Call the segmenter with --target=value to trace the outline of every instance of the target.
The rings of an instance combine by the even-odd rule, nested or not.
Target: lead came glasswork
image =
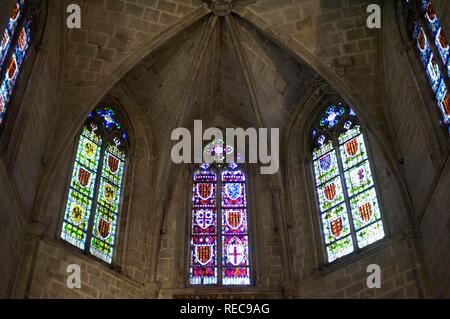
[[[446,69],[446,76],[450,78],[450,47],[439,19],[434,9],[431,1],[427,0],[420,0],[420,14],[423,16],[416,21],[412,32],[414,41],[416,42],[416,47],[425,70],[436,100],[437,106],[442,118],[442,122],[450,135],[450,97],[447,86],[442,75],[435,57],[432,52],[431,45],[435,46]],[[430,42],[426,31],[431,34],[432,39]]]
[[[120,207],[121,189],[124,167],[125,153],[113,145],[109,144],[105,152],[103,164],[101,181],[99,191],[99,195],[93,230],[90,250],[91,254],[99,258],[108,263],[112,262],[116,234],[118,215]]]
[[[20,73],[23,62],[28,52],[29,46],[31,39],[31,21],[29,18],[23,25],[14,48],[10,59],[6,65],[6,71],[1,81],[0,88],[0,124],[2,124],[4,118],[7,110],[7,107],[13,93],[16,82]]]
[[[217,212],[216,199],[217,177],[216,173],[205,166],[205,167],[195,172],[193,176],[192,213],[191,255],[190,282],[193,285],[204,285],[217,284],[218,280],[217,265]]]
[[[80,136],[74,164],[61,234],[62,239],[82,250],[87,250],[94,256],[107,263],[112,263],[116,241],[126,157],[125,147],[127,143],[126,133],[117,120],[115,112],[109,107],[100,107],[90,114],[87,123],[83,128]],[[105,121],[105,114],[109,119]],[[98,195],[94,201],[94,194]],[[96,215],[91,216],[94,210]]]
[[[20,20],[23,15],[23,11],[25,7],[25,0],[19,0],[15,5],[12,11],[6,28],[3,33],[0,44],[0,70],[2,70],[7,54],[9,48],[12,40],[14,38],[17,26]]]
[[[80,249],[85,249],[87,235],[86,234],[91,213],[94,191],[94,185],[100,157],[100,151],[102,143],[102,139],[92,131],[85,127],[80,137],[75,160],[68,197],[64,218],[63,230],[60,237]]]
[[[244,173],[240,169],[232,170],[225,170],[221,173],[222,189],[222,275],[222,281],[223,285],[250,285],[250,280],[249,247],[247,219],[246,198],[246,178]]]
[[[340,111],[331,117],[335,122],[330,121],[330,112],[336,112],[335,104],[327,108],[313,131],[314,146],[312,152],[318,206],[322,228],[323,238],[326,249],[327,261],[332,262],[351,253],[356,249],[361,249],[385,237],[382,219],[365,142],[357,117],[354,111],[343,103],[339,103]]]
[[[315,160],[314,165],[316,180],[316,184],[320,185],[328,181],[332,178],[337,176],[339,173],[339,169],[336,154],[334,150]]]
[[[213,285],[220,284],[224,286],[231,285],[238,286],[251,285],[249,250],[247,195],[246,174],[234,163],[226,165],[215,165],[218,173],[214,170],[210,164],[202,164],[199,169],[194,172],[193,177],[191,243],[191,255],[189,280],[191,285]],[[216,163],[221,163],[227,150],[233,150],[221,141],[214,141],[205,147],[205,152],[215,157]],[[213,153],[213,145],[216,149]],[[219,186],[220,192],[216,192]]]

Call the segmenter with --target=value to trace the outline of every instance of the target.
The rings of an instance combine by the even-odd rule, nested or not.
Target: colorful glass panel
[[[416,45],[437,102],[437,105],[442,115],[442,119],[450,134],[450,99],[448,90],[438,65],[432,52],[430,44],[424,27],[427,26],[433,38],[432,42],[436,47],[439,53],[441,59],[446,69],[447,74],[450,78],[450,47],[438,17],[432,5],[431,1],[427,0],[421,0],[420,5],[421,11],[423,15],[425,23],[423,25],[421,21],[416,22],[416,26],[412,35],[416,41]]]
[[[221,173],[222,191],[222,285],[250,285],[250,280],[249,243],[248,234],[246,200],[246,175],[240,170],[226,170]]]
[[[15,45],[13,53],[9,62],[4,76],[1,82],[0,87],[0,124],[2,123],[6,112],[8,103],[13,93],[13,90],[20,72],[22,65],[28,51],[29,46],[31,38],[31,20],[27,20],[20,31],[16,45]]]
[[[223,285],[250,285],[250,271],[249,252],[248,237],[246,192],[245,175],[241,170],[226,170],[221,173],[222,191],[222,281]]]
[[[12,39],[14,38],[16,29],[19,21],[23,15],[24,5],[24,0],[19,0],[15,5],[12,11],[6,28],[3,32],[2,37],[0,44],[0,70],[2,70]]]
[[[356,195],[374,185],[370,166],[368,160],[360,165],[350,170],[345,172],[345,177],[347,186],[347,190],[350,197]]]
[[[336,154],[334,150],[326,154],[314,161],[314,166],[316,181],[317,185],[321,185],[326,182],[335,177],[339,174],[339,169]]]
[[[318,208],[320,212],[324,244],[325,244],[328,262],[332,262],[353,252],[356,247],[360,249],[384,237],[384,232],[381,213],[379,206],[364,138],[355,112],[350,108],[339,104],[344,111],[335,116],[329,117],[332,112],[336,112],[335,106],[326,110],[315,128],[314,141],[315,147],[312,152]],[[431,54],[425,53],[424,58],[429,59]],[[325,124],[324,118],[331,124]]]
[[[118,215],[120,206],[121,190],[124,169],[125,153],[115,146],[109,144],[105,152],[104,156],[100,186],[95,217],[90,248],[91,254],[108,263],[111,263],[114,251],[115,238],[118,219]]]
[[[333,149],[333,144],[331,140],[325,142],[325,136],[323,135],[322,134],[319,138],[318,143],[322,145],[320,147],[316,147],[313,152],[313,160],[315,160],[320,157],[332,151]]]
[[[343,238],[350,234],[350,226],[348,216],[346,209],[345,202],[334,208],[322,214],[322,221],[324,236],[325,244],[327,245]]]
[[[319,207],[321,212],[327,211],[329,209],[344,201],[344,196],[343,189],[340,176],[339,176],[329,182],[324,184],[321,186],[317,187],[318,198],[319,202]]]
[[[233,154],[234,150],[231,146],[227,145],[221,140],[216,140],[207,145],[204,149],[204,154],[206,155],[205,159],[212,158],[211,162],[222,163],[226,157],[228,155],[229,155]]]
[[[372,223],[381,219],[381,215],[378,203],[376,192],[374,188],[371,189],[352,198],[351,197],[350,203],[353,219],[354,227],[356,231]]]
[[[190,280],[191,285],[204,285],[217,284],[218,280],[217,261],[217,215],[216,198],[217,178],[216,174],[205,166],[204,169],[195,172],[193,176],[192,213],[191,255]]]
[[[346,109],[345,108],[342,104],[337,104],[339,105],[333,105],[329,106],[325,112],[325,114],[320,121],[320,125],[321,127],[334,128],[340,119],[345,113]]]
[[[352,138],[340,146],[340,152],[342,160],[344,170],[347,170],[367,159],[367,151],[365,146],[363,134]]]
[[[111,264],[114,252],[118,225],[122,186],[126,160],[125,145],[121,145],[126,134],[119,126],[108,126],[98,109],[91,113],[80,135],[78,146],[71,179],[69,192],[61,234],[62,239],[102,260]],[[95,215],[90,214],[95,210]]]
[[[70,185],[70,190],[68,196],[61,235],[62,239],[81,249],[85,249],[86,240],[89,220],[91,214],[92,204],[92,200],[94,192],[94,187],[100,156],[101,138],[91,132],[85,127],[79,141],[77,152]]]
[[[332,262],[353,252],[354,248],[351,236],[348,236],[338,241],[331,244],[326,247],[326,250],[328,258],[328,262]]]
[[[382,221],[379,221],[357,232],[356,234],[358,245],[359,248],[363,248],[375,242],[384,238],[385,234],[383,226]]]

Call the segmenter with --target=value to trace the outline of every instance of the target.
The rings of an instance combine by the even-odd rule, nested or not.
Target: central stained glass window
[[[203,164],[193,173],[192,217],[191,240],[190,285],[250,285],[251,281],[250,272],[247,200],[247,183],[246,175],[235,163],[226,165],[216,164]],[[224,145],[222,141],[216,141],[205,148],[205,152],[211,153],[213,149],[215,157],[223,159],[222,153],[232,152],[232,148]]]
[[[115,111],[108,106],[98,108],[91,113],[80,135],[78,146],[74,163],[61,233],[61,238],[69,243],[107,263],[111,263],[116,244],[116,237],[121,199],[123,191],[122,185],[125,167],[127,139],[126,132],[116,117]]]
[[[323,239],[326,249],[327,261],[332,262],[357,250],[365,247],[385,237],[385,233],[372,171],[363,133],[355,112],[349,107],[341,103],[328,106],[316,124],[312,134],[313,142],[312,156],[313,162],[318,208],[322,227]]]

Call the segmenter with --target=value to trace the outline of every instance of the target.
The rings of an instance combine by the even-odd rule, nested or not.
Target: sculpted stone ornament
[[[209,5],[210,8],[213,13],[217,16],[223,17],[229,15],[235,7],[247,6],[248,5],[257,2],[254,0],[205,0]]]
[[[214,0],[216,1],[211,1],[210,6],[210,8],[215,15],[218,16],[226,16],[230,14],[232,10],[233,6],[233,0]]]

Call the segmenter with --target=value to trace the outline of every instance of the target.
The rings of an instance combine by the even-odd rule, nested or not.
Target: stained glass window
[[[357,250],[365,247],[383,238],[385,234],[371,167],[363,134],[357,116],[351,108],[341,102],[327,107],[314,128],[312,133],[313,139],[312,157],[315,180],[317,200],[323,236],[328,262],[332,262]]]
[[[94,256],[108,263],[112,262],[116,239],[121,200],[123,189],[122,185],[125,168],[127,140],[126,132],[117,119],[115,111],[107,106],[98,108],[90,114],[80,135],[71,178],[61,235],[62,239],[84,251],[88,251]]]
[[[32,19],[26,13],[32,1],[19,0],[15,5],[13,9],[6,27],[1,36],[0,47],[0,126],[4,121],[5,115],[18,78],[20,74],[23,64],[28,52],[32,35],[31,29]]]
[[[414,25],[412,33],[415,45],[435,98],[440,115],[441,115],[442,123],[450,134],[450,98],[447,86],[446,81],[450,76],[450,47],[439,19],[430,0],[417,0],[417,7],[416,9],[419,13],[419,18],[413,22]],[[408,5],[411,5],[408,0]]]
[[[251,285],[250,269],[247,199],[247,185],[246,174],[235,164],[222,165],[216,163],[210,164],[202,164],[193,175],[192,215],[191,242],[191,253],[190,284],[195,285],[211,285],[220,284],[226,286],[238,286]],[[231,147],[224,145],[222,141],[216,141],[205,147],[205,152],[214,156],[218,162],[224,161],[222,155],[233,151]]]

